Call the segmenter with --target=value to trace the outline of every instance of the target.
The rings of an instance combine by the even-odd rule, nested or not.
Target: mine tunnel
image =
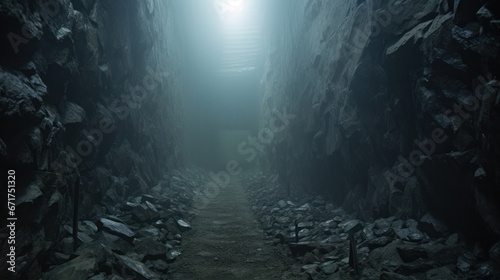
[[[1,186],[0,265],[2,279],[85,280],[152,280],[313,279],[413,280],[500,279],[500,2],[475,0],[113,0],[1,0],[0,5],[0,145]]]

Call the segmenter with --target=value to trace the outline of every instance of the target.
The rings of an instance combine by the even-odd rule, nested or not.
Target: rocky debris
[[[359,220],[348,220],[346,221],[341,223],[337,226],[344,230],[344,232],[351,233],[355,233],[363,228],[363,226]]]
[[[130,203],[127,205],[133,205],[132,208],[132,214],[135,219],[142,223],[147,222],[157,217],[157,210],[156,212],[145,204],[146,203],[136,204],[130,204]]]
[[[80,223],[79,224],[79,230],[83,230],[86,233],[90,235],[95,233],[98,231],[98,227],[97,226],[94,222],[86,220]]]
[[[148,193],[137,195],[133,194],[125,199],[115,201],[117,211],[110,215],[93,220],[86,220],[79,222],[78,237],[81,241],[77,250],[73,253],[72,227],[64,225],[67,237],[63,238],[50,259],[50,269],[44,273],[44,279],[89,279],[109,279],[116,277],[139,279],[165,279],[170,264],[180,257],[182,253],[182,234],[192,228],[189,222],[190,214],[189,209],[195,193],[199,192],[201,187],[205,185],[205,174],[200,170],[185,169],[176,171],[166,176],[176,179],[174,184],[163,184],[151,192],[159,192],[154,196]],[[148,216],[148,219],[138,219],[136,209],[140,204],[142,209],[149,209],[150,213],[156,213],[156,216]]]
[[[380,280],[415,280],[415,278],[413,277],[409,277],[399,274],[387,272],[385,272],[380,275]]]
[[[474,260],[472,256],[468,255],[461,255],[457,260],[456,267],[457,265],[458,270],[462,272],[463,273],[467,273],[470,271],[471,267],[471,263],[475,261]]]
[[[423,259],[428,258],[428,255],[426,250],[425,249],[411,246],[405,246],[403,247],[397,247],[397,250],[399,255],[404,262],[412,262],[419,259]]]
[[[135,236],[135,234],[128,226],[123,223],[117,222],[106,218],[102,218],[99,220],[104,230],[105,230],[111,233],[125,238],[129,240]]]
[[[75,103],[69,102],[65,105],[67,106],[62,111],[62,121],[64,125],[71,124],[80,123],[84,121],[86,116],[85,115],[85,110]]]
[[[338,269],[338,265],[333,261],[328,261],[321,264],[320,268],[323,273],[327,275],[335,273]]]
[[[242,181],[246,187],[253,206],[254,213],[268,235],[274,239],[274,243],[284,255],[292,257],[296,261],[289,270],[297,277],[301,275],[310,279],[350,279],[355,272],[349,265],[349,255],[350,249],[349,234],[352,234],[355,241],[359,270],[359,279],[462,279],[459,277],[468,277],[472,279],[478,275],[493,275],[494,268],[491,264],[496,258],[496,245],[490,249],[490,262],[485,262],[483,258],[474,257],[473,248],[468,249],[458,233],[450,233],[449,229],[428,213],[419,217],[404,219],[393,216],[376,219],[372,221],[365,221],[330,203],[313,203],[317,198],[303,193],[296,198],[286,196],[286,192],[275,180],[256,172],[247,174]],[[295,205],[304,205],[299,208],[288,203],[277,206],[276,201],[285,196]]]
[[[493,261],[499,264],[500,264],[500,242],[498,242],[490,248],[489,252],[489,256],[491,259]]]
[[[172,262],[176,260],[174,259],[177,259],[181,254],[181,252],[177,250],[169,250],[166,255],[166,258],[167,262]]]
[[[378,237],[368,240],[367,244],[366,244],[369,249],[372,250],[377,248],[386,246],[387,245],[393,241],[393,238],[392,238],[388,236],[380,236],[382,237]]]
[[[300,230],[301,229],[312,229],[314,227],[314,223],[312,222],[301,222],[297,224],[297,228]]]
[[[145,237],[147,238],[140,239],[136,239],[134,242],[134,248],[137,253],[144,256],[143,260],[160,259],[165,256],[166,252],[166,245],[159,242],[154,239],[156,238],[150,237]]]
[[[133,273],[138,275],[138,276],[148,280],[159,279],[160,275],[150,270],[145,264],[135,260],[127,256],[123,255],[119,255],[115,254],[116,257],[121,265],[125,268],[133,272]]]
[[[93,239],[86,233],[82,231],[80,231],[81,229],[79,226],[79,230],[77,233],[77,237],[81,242],[85,243],[89,243],[93,241]],[[72,235],[73,233],[73,228],[70,226],[69,225],[65,225],[64,228],[67,232],[68,234]],[[91,234],[95,233],[96,232],[92,232]]]
[[[447,235],[448,235],[449,231],[446,225],[442,222],[433,217],[430,213],[426,213],[421,219],[419,224],[419,228],[423,231],[429,235],[433,237],[441,237]]]
[[[178,220],[177,221],[177,225],[178,225],[180,230],[182,231],[186,231],[191,229],[191,226],[185,221],[181,219],[180,219]]]
[[[98,270],[96,259],[83,257],[80,256],[75,258],[70,261],[58,266],[55,268],[44,274],[44,279],[54,280],[67,279],[84,280],[89,278],[95,274]]]

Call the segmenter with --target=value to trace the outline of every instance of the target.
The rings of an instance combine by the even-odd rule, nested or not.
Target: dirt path
[[[194,230],[183,241],[183,253],[180,259],[175,262],[170,269],[172,280],[194,280],[201,279],[205,280],[258,279],[266,280],[275,279],[281,279],[284,267],[272,245],[265,237],[258,223],[254,218],[243,187],[238,184],[234,184],[223,189],[217,197],[211,200],[210,204],[204,209],[196,210],[196,217],[192,224]]]

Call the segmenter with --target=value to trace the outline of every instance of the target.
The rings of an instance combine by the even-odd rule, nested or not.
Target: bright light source
[[[233,8],[235,12],[241,12],[243,9],[243,0],[229,0],[230,4]]]
[[[220,19],[224,21],[230,20],[232,21],[240,17],[244,9],[244,1],[242,0],[214,0],[214,6],[217,13]]]
[[[261,21],[259,6],[260,0],[212,0],[219,19],[222,23],[217,30],[221,36],[219,37],[221,40],[220,73],[227,74],[235,74],[254,71],[261,49],[260,25]]]

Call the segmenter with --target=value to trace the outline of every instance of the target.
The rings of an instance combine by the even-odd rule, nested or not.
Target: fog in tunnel
[[[261,97],[260,82],[263,71],[263,52],[265,36],[264,2],[260,1],[235,1],[231,3],[208,1],[184,1],[179,9],[181,13],[179,24],[182,28],[181,34],[185,49],[186,62],[183,66],[190,79],[185,92],[186,135],[188,158],[191,162],[213,171],[224,167],[227,161],[241,159],[237,152],[238,144],[244,141],[243,135],[247,134],[247,138],[259,128],[259,109]]]
[[[230,280],[235,279],[318,279],[409,280],[500,279],[500,51],[500,4],[494,0],[344,0],[2,0],[0,6],[0,163],[3,198],[0,232],[1,274],[10,279],[114,279]]]

